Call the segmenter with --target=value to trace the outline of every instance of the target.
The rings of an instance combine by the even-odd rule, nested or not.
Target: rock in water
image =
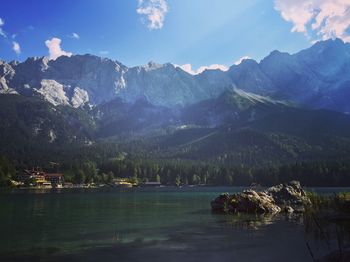
[[[230,195],[228,193],[222,194],[217,198],[211,202],[212,210],[218,212],[227,212],[234,213],[238,212],[253,213],[277,213],[281,211],[281,208],[275,204],[275,202],[273,198],[264,192],[257,192],[253,190],[246,190],[241,193]]]
[[[216,199],[211,202],[211,206],[213,211],[224,212],[228,211],[227,206],[230,201],[231,197],[229,194],[230,193],[221,193]]]
[[[304,191],[301,187],[299,181],[291,181],[291,182],[271,187],[264,191],[260,192],[252,190],[246,190],[241,193],[230,195],[227,193],[222,194],[211,202],[212,210],[217,212],[234,213],[240,212],[251,213],[270,213],[274,214],[282,211],[289,213],[305,211],[305,206],[311,204],[310,200],[306,195]]]
[[[286,184],[282,184],[268,188],[265,192],[272,197],[273,197],[277,205],[279,205],[282,209],[286,209],[286,207],[291,207],[295,212],[299,213],[305,211],[305,206],[311,204],[310,199],[306,195],[305,191],[301,187],[300,182],[296,181],[292,181]]]

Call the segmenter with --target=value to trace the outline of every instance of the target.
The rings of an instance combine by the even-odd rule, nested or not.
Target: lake
[[[313,261],[309,250],[317,257],[328,253],[330,248],[312,233],[306,233],[303,216],[293,215],[260,216],[250,215],[220,215],[211,213],[210,201],[222,192],[238,192],[244,189],[236,187],[198,187],[194,188],[137,188],[133,189],[93,190],[30,191],[20,190],[0,194],[0,261],[150,261],[182,261],[309,261]],[[346,188],[324,188],[313,190],[324,193],[329,193],[350,190]]]

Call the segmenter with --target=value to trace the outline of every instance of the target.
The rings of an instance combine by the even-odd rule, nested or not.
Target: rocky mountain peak
[[[46,57],[35,57],[29,58],[23,62],[0,62],[0,77],[2,90],[14,90],[20,94],[29,96],[41,94],[50,101],[61,102],[76,107],[87,102],[96,105],[106,102],[119,97],[128,102],[134,102],[141,98],[146,98],[150,103],[167,107],[184,106],[208,99],[217,97],[229,87],[233,85],[245,91],[306,104],[311,107],[319,106],[339,109],[339,100],[338,89],[343,94],[348,94],[350,79],[350,45],[339,39],[320,41],[311,47],[293,55],[275,50],[259,63],[251,59],[244,60],[241,64],[231,66],[227,72],[216,70],[207,70],[194,76],[169,63],[161,64],[151,61],[145,65],[129,68],[117,61],[88,54],[82,55],[62,56],[55,60],[50,60]],[[327,101],[322,98],[327,96]]]

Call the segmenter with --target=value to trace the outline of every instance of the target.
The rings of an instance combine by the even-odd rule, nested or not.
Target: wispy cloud
[[[234,64],[237,65],[241,64],[244,60],[251,59],[251,57],[249,56],[244,56],[242,57],[236,61],[235,62]]]
[[[196,69],[193,69],[191,64],[177,65],[176,64],[173,66],[178,67],[190,74],[195,75],[199,74],[205,71],[206,70],[216,70],[227,71],[229,68],[227,66],[219,64],[214,64],[207,66],[202,66],[195,70]]]
[[[168,11],[168,5],[166,1],[167,0],[138,0],[138,7],[136,10],[136,12],[147,19],[147,25],[150,30],[156,29],[160,29],[162,28],[164,23],[165,17]]]
[[[216,70],[227,71],[229,68],[227,66],[219,64],[211,64],[213,65],[206,66],[202,66],[196,70],[197,74],[201,73],[206,70]]]
[[[297,32],[304,33],[307,37],[311,38],[310,34],[313,32],[317,35],[317,38],[325,39],[334,38],[340,38],[346,42],[350,42],[350,36],[349,32],[350,26],[350,0],[275,0],[275,9],[280,12],[283,19],[294,24],[293,25],[292,32]]]
[[[18,42],[14,41],[12,43],[12,48],[14,52],[18,55],[21,54],[21,48]]]
[[[62,56],[66,56],[70,57],[72,54],[71,52],[67,52],[61,49],[61,39],[57,38],[53,38],[49,40],[46,40],[45,43],[48,48],[50,61],[51,60],[55,60],[59,57]]]
[[[5,23],[3,19],[1,17],[0,19],[0,36],[7,38],[7,35],[3,29],[4,28],[2,28]]]
[[[68,37],[74,39],[78,39],[76,40],[80,39],[80,37],[77,33],[73,32],[72,34],[68,35]]]

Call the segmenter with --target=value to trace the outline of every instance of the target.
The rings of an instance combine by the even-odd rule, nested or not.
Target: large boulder
[[[306,206],[311,204],[311,200],[307,197],[305,192],[298,181],[292,181],[286,184],[282,184],[268,188],[265,192],[267,194],[273,198],[278,206],[285,210],[290,209],[286,207],[290,207],[296,212],[304,212]]]
[[[273,198],[264,192],[257,192],[253,190],[246,190],[241,193],[230,195],[227,193],[221,195],[211,202],[212,210],[219,212],[230,212],[237,213],[235,212],[258,213],[277,213],[281,211],[280,207],[276,205]]]
[[[221,193],[216,199],[211,202],[211,206],[213,211],[221,212],[225,212],[228,211],[228,203],[230,202],[231,196],[228,194],[230,193]]]
[[[280,207],[276,205],[274,199],[270,196],[263,192],[257,192],[253,190],[246,190],[241,193],[233,195],[233,196],[230,202],[229,209],[231,211],[236,212],[259,213],[277,213],[281,211]]]
[[[217,212],[234,213],[240,212],[249,213],[270,213],[274,214],[283,211],[288,213],[297,212],[302,212],[305,210],[305,206],[311,204],[309,199],[301,187],[299,182],[293,181],[286,184],[282,184],[268,188],[264,191],[245,190],[241,193],[231,195],[227,193],[222,194],[211,202],[212,210]]]

